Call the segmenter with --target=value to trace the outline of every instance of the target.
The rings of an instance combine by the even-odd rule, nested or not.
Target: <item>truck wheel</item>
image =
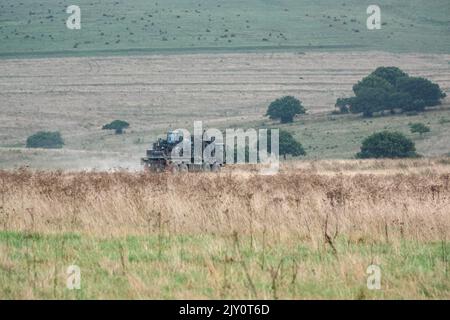
[[[179,168],[180,169],[177,164],[175,164],[171,166],[171,172],[175,174],[175,173],[179,172]]]
[[[216,163],[215,162],[212,166],[211,171],[214,172],[220,172],[221,166]]]
[[[205,172],[210,172],[211,170],[211,165],[208,163],[203,163],[202,167],[202,171]]]
[[[188,172],[188,167],[187,165],[183,163],[184,164],[181,164],[179,169],[180,169],[179,171],[184,173],[187,172]]]

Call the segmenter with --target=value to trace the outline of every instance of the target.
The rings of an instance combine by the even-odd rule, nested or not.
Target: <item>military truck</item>
[[[159,138],[147,152],[145,157],[140,160],[144,166],[145,170],[153,172],[163,172],[167,171],[176,172],[219,172],[224,164],[223,143],[217,143],[215,137],[201,137],[202,149],[201,147],[202,155],[206,147],[210,145],[209,150],[212,150],[211,155],[207,161],[202,157],[201,161],[195,161],[194,156],[194,139],[192,136],[190,141],[184,142],[183,132],[176,130],[167,132],[166,139]],[[191,151],[190,154],[184,155],[186,149],[180,146],[185,143]]]

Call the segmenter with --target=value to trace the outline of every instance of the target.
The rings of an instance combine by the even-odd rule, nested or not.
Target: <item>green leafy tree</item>
[[[424,111],[427,106],[432,106],[439,105],[441,101],[446,95],[437,84],[433,83],[428,79],[417,77],[411,77],[397,67],[379,67],[368,76],[363,79],[353,86],[355,97],[345,99],[339,98],[336,103],[336,107],[341,108],[349,108],[350,112],[355,113],[363,113],[363,116],[372,116],[374,112],[381,112],[385,110],[390,110],[394,113],[394,109],[399,108],[407,112],[419,112]]]
[[[128,122],[121,120],[115,120],[110,123],[103,126],[102,129],[105,130],[115,130],[115,133],[118,134],[122,134],[124,129],[128,128],[130,126]]]
[[[292,134],[287,131],[283,130],[279,130],[279,155],[282,155],[285,160],[287,155],[289,155],[296,157],[306,155],[306,153],[301,143],[296,140],[292,135]],[[266,152],[271,153],[272,151],[271,143],[272,141],[271,132],[272,132],[270,128],[267,132],[267,148]],[[259,149],[259,140],[258,142],[258,151]]]
[[[389,95],[384,89],[367,87],[361,89],[356,97],[349,99],[350,105],[350,111],[353,113],[363,113],[363,117],[372,117],[374,113],[383,110],[383,106]]]
[[[292,135],[292,134],[286,131],[282,130],[280,130],[279,135],[279,154],[283,156],[284,159],[286,159],[286,156],[289,155],[296,157],[306,155],[306,153],[301,143],[296,140],[295,139]]]
[[[390,110],[394,110],[395,108],[399,108],[404,110],[406,109],[413,104],[413,99],[408,93],[402,92],[394,92],[387,97],[387,100],[386,107],[390,109]]]
[[[352,98],[338,98],[336,102],[335,107],[339,109],[339,113],[344,114],[349,113],[352,100],[350,99]]]
[[[418,101],[423,100],[425,106],[435,106],[440,104],[442,102],[440,100],[446,97],[446,95],[440,88],[438,84],[433,83],[429,80],[424,78],[418,77],[406,77],[398,79],[396,88],[399,92],[403,92],[409,94],[412,98],[413,101]],[[415,111],[423,111],[422,107],[423,103],[417,104],[420,109]]]
[[[409,125],[410,127],[410,131],[413,133],[419,133],[422,137],[422,135],[431,131],[430,127],[429,127],[422,123],[413,123]]]
[[[408,74],[404,72],[400,69],[396,67],[379,67],[370,75],[373,75],[381,78],[387,81],[393,86],[395,86],[399,78],[408,77]]]
[[[409,104],[402,108],[403,111],[406,112],[421,112],[425,110],[426,108],[426,104],[424,100],[422,99],[416,99],[418,100],[414,100]]]
[[[41,131],[28,137],[26,141],[26,148],[39,148],[54,149],[58,149],[63,148],[64,142],[59,132],[49,132]]]
[[[397,132],[382,131],[384,132],[375,133],[364,140],[361,147],[361,151],[355,157],[363,159],[368,158],[400,158],[417,157],[416,149],[413,142],[402,134]]]
[[[301,102],[301,101],[291,96],[286,96],[276,100],[271,103],[268,108],[266,115],[271,119],[277,120],[281,120],[281,123],[288,123],[293,122],[294,117],[299,114],[304,114],[306,111]]]
[[[382,90],[388,93],[394,92],[395,90],[394,86],[393,86],[386,80],[382,78],[372,74],[364,78],[355,85],[353,86],[353,90],[356,96],[358,96],[361,91],[368,88],[372,88]]]

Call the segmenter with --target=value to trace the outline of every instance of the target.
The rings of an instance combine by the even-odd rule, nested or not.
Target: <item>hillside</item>
[[[70,55],[84,56],[190,52],[285,50],[299,51],[320,50],[330,51],[341,50],[378,50],[394,52],[450,53],[450,36],[448,29],[450,6],[447,0],[413,0],[407,1],[381,0],[376,2],[381,8],[383,25],[381,30],[369,31],[366,27],[366,10],[371,1],[349,0],[310,0],[306,1],[290,0],[277,1],[269,0],[248,0],[244,2],[237,0],[180,0],[158,1],[137,0],[131,1],[103,0],[81,0],[76,2],[81,9],[81,30],[75,31],[66,28],[67,13],[66,8],[74,3],[67,0],[57,2],[50,0],[31,1],[1,0],[0,5],[0,56],[7,57]]]

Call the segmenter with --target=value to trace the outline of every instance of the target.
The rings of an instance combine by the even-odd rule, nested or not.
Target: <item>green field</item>
[[[1,0],[0,5],[0,56],[7,57],[67,55],[123,55],[143,53],[195,52],[273,50],[284,50],[305,51],[314,49],[327,51],[344,50],[379,50],[393,52],[413,52],[450,53],[449,17],[450,5],[447,0],[415,0],[405,1],[381,0],[376,3],[381,7],[382,30],[370,31],[366,29],[366,10],[371,1],[349,0],[309,0],[305,1],[291,0],[249,0],[244,2],[237,0],[185,0],[153,1],[81,0],[76,3],[81,9],[81,30],[70,30],[66,28],[67,13],[66,8],[74,3],[66,0],[57,2],[50,0],[30,1]]]
[[[339,239],[337,246],[338,254],[346,258],[342,261],[329,249],[319,249],[309,244],[287,239],[263,244],[262,236],[254,241],[252,247],[248,238],[238,239],[238,245],[232,235],[226,236],[199,235],[195,236],[165,236],[99,238],[68,234],[58,236],[8,232],[0,232],[0,295],[2,299],[32,298],[49,299],[202,299],[304,299],[351,299],[410,298],[415,299],[448,298],[450,284],[445,262],[450,243],[420,243],[404,241],[395,244],[375,243],[352,243],[345,239]],[[368,290],[366,268],[375,262],[382,267],[382,290]],[[66,286],[67,277],[66,270],[72,264],[81,268],[81,290],[69,290]]]

